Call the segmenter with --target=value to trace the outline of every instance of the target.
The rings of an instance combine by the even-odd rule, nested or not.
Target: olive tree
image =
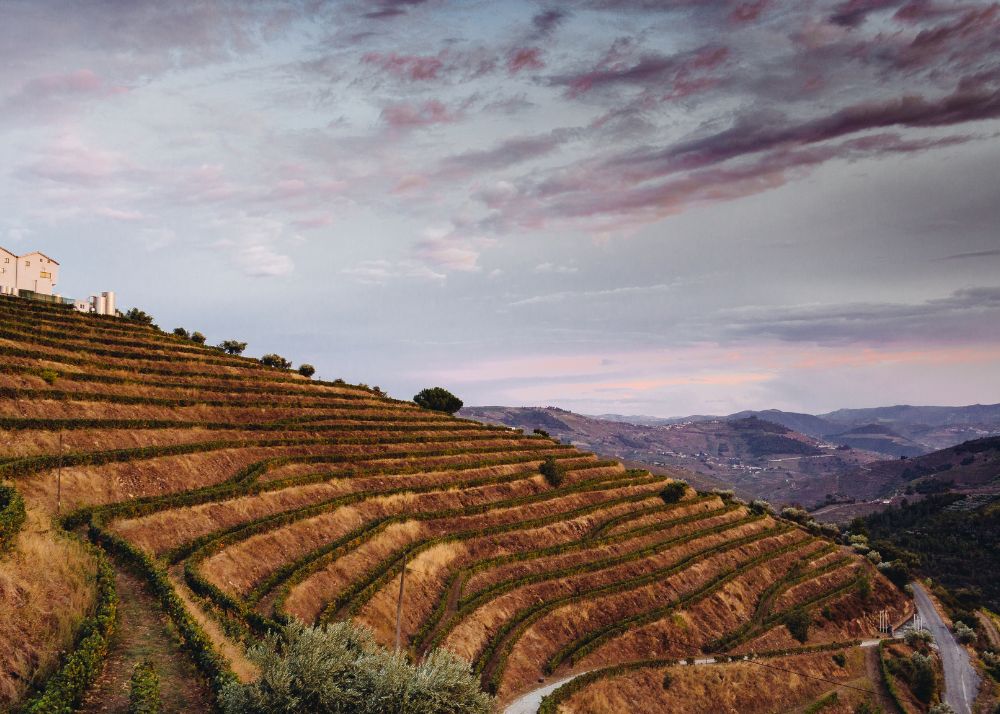
[[[272,633],[247,652],[260,668],[260,678],[248,684],[232,682],[222,690],[220,700],[225,714],[267,714],[274,712],[333,714],[370,714],[414,712],[425,714],[488,714],[493,711],[494,700],[482,691],[467,662],[445,650],[435,650],[417,664],[411,664],[404,654],[390,652],[377,644],[371,630],[347,621],[320,627],[307,627],[299,623],[288,625],[280,634]]]
[[[453,414],[463,407],[463,401],[447,390],[441,387],[435,387],[433,388],[426,388],[414,396],[413,400],[418,406],[436,411]]]

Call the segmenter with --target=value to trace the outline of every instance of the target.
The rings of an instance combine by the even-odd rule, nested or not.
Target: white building
[[[34,251],[25,255],[19,256],[0,246],[0,294],[16,294],[20,290],[29,290],[39,294],[51,296],[58,280],[59,263],[41,252]]]
[[[48,256],[38,251],[19,256],[0,246],[0,295],[20,296],[22,291],[31,291],[23,296],[59,304],[72,304],[75,309],[81,312],[117,316],[115,292],[109,291],[90,296],[89,300],[75,300],[52,294],[58,281],[59,263]]]

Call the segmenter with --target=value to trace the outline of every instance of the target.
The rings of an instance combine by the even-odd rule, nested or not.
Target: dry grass
[[[0,710],[5,711],[21,698],[30,683],[44,679],[54,668],[61,652],[71,646],[77,625],[92,607],[95,595],[93,562],[79,544],[52,530],[47,518],[36,510],[30,510],[28,520],[12,553],[0,559],[0,651],[3,655],[0,670]]]
[[[300,446],[235,448],[117,463],[62,468],[62,503],[64,511],[87,505],[95,505],[119,502],[147,496],[157,496],[219,483],[233,477],[239,470],[263,459],[275,456],[330,453],[334,447]],[[50,512],[55,510],[57,485],[56,470],[43,471],[18,481],[18,487],[25,499]]]
[[[794,674],[747,663],[701,666],[677,666],[666,668],[643,668],[616,677],[599,680],[572,696],[560,709],[561,714],[607,714],[611,712],[669,712],[677,714],[766,714],[789,711],[812,702],[836,687],[811,677],[818,677],[863,688],[869,687],[860,650],[846,650],[847,664],[842,668],[832,661],[831,652],[800,655],[768,661],[777,666],[801,674]],[[858,698],[842,689],[837,693],[846,697],[847,706]],[[668,690],[663,687],[664,675],[669,672],[672,681]],[[824,714],[838,709],[824,709]]]
[[[311,613],[319,612],[329,600],[352,580],[367,572],[388,553],[402,547],[403,543],[397,543],[394,548],[386,549],[382,541],[392,544],[396,536],[386,531],[345,556],[331,563],[292,588],[287,604],[290,611],[302,615],[308,622]],[[505,509],[495,509],[484,513],[421,522],[421,537],[428,538],[547,516],[607,499],[609,494],[620,495],[637,492],[630,488],[610,491],[568,495],[561,498]],[[528,481],[537,492],[547,488],[539,476]],[[512,497],[520,494],[511,491],[498,497]],[[514,484],[504,484],[506,490]],[[494,497],[484,502],[498,500]],[[405,512],[414,513],[409,507]]]
[[[513,648],[500,692],[513,691],[541,675],[542,664],[564,644],[595,630],[612,625],[629,616],[650,611],[700,587],[720,573],[728,572],[759,555],[791,542],[797,536],[792,533],[771,537],[701,559],[667,580],[559,608],[541,618],[528,628]],[[630,630],[620,637],[610,640],[583,660],[589,666],[606,659],[622,661],[666,654],[663,650],[665,643],[662,639],[656,640],[652,650],[648,642],[632,645],[647,627]],[[691,628],[685,639],[696,642],[708,640],[723,630]],[[631,653],[646,646],[643,654],[635,656]],[[670,617],[666,619],[667,628],[674,628]],[[739,536],[731,535],[725,541]]]
[[[520,610],[539,601],[552,600],[646,574],[656,569],[669,567],[696,552],[765,529],[760,523],[750,523],[723,533],[701,537],[650,557],[601,570],[533,584],[518,588],[486,603],[468,615],[449,635],[445,645],[465,658],[474,659],[502,625]],[[667,580],[562,607],[543,617],[527,630],[510,659],[509,671],[521,668],[537,672],[546,659],[558,646],[590,630],[607,624],[625,615],[653,607],[695,587],[738,558],[735,553],[717,555],[698,562]]]
[[[463,470],[372,476],[299,486],[190,507],[165,510],[146,517],[118,521],[112,528],[149,551],[158,553],[211,532],[227,528],[258,518],[353,493],[374,493],[399,488],[437,486],[444,488],[463,485],[469,481],[495,476],[512,475],[524,471],[524,466],[519,464],[504,465]]]
[[[826,617],[814,612],[812,625],[809,632],[808,644],[844,641],[850,639],[875,637],[878,633],[877,611],[884,609],[888,611],[891,622],[898,622],[913,609],[912,602],[887,580],[859,558],[860,565],[867,571],[873,590],[868,600],[862,600],[855,591],[838,597],[826,606],[830,616]],[[784,626],[777,626],[751,641],[737,648],[735,652],[740,653],[771,650],[799,646],[798,642],[791,637]]]

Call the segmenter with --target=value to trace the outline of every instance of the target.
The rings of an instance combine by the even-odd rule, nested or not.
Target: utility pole
[[[403,563],[400,575],[400,581],[396,617],[395,651],[399,652],[401,648],[401,622],[403,603],[405,575],[406,569],[406,554],[404,551],[403,559]]]
[[[61,478],[63,455],[63,430],[60,428],[59,435],[59,450],[57,472],[57,515],[61,515]]]

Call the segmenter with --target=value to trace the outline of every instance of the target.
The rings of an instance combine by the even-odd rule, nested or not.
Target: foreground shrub
[[[923,649],[933,641],[933,637],[929,631],[925,629],[915,630],[917,629],[910,629],[905,632],[904,639],[905,643],[912,648],[917,649]]]
[[[307,378],[311,378],[315,373],[315,369],[313,365],[306,363],[302,363],[298,368],[298,373],[303,376]]]
[[[946,703],[942,702],[931,706],[928,710],[928,714],[956,714],[955,710],[949,705]]]
[[[493,711],[494,700],[481,691],[477,680],[466,662],[446,651],[436,650],[417,665],[411,665],[403,654],[393,654],[378,645],[369,629],[348,622],[343,622],[325,627],[307,627],[297,624],[287,626],[280,636],[272,633],[260,644],[250,649],[249,654],[261,668],[261,679],[249,684],[229,683],[219,696],[222,709],[227,714],[262,714],[274,712],[314,712],[324,714],[380,714],[384,712],[419,712],[423,714],[488,714]]]
[[[158,714],[160,710],[160,691],[159,678],[151,662],[145,660],[134,667],[130,682],[129,706],[128,710],[129,714]]]
[[[195,331],[191,333],[190,338],[192,341],[198,344],[205,344],[207,339],[205,335],[199,331]]]
[[[419,406],[424,408],[449,414],[453,414],[463,407],[463,401],[447,390],[441,387],[426,388],[413,397],[413,401]]]
[[[16,538],[25,521],[26,513],[23,499],[17,490],[12,486],[0,485],[0,555],[12,548]]]
[[[125,313],[125,319],[144,325],[152,325],[154,318],[145,312],[137,308],[133,307]]]

